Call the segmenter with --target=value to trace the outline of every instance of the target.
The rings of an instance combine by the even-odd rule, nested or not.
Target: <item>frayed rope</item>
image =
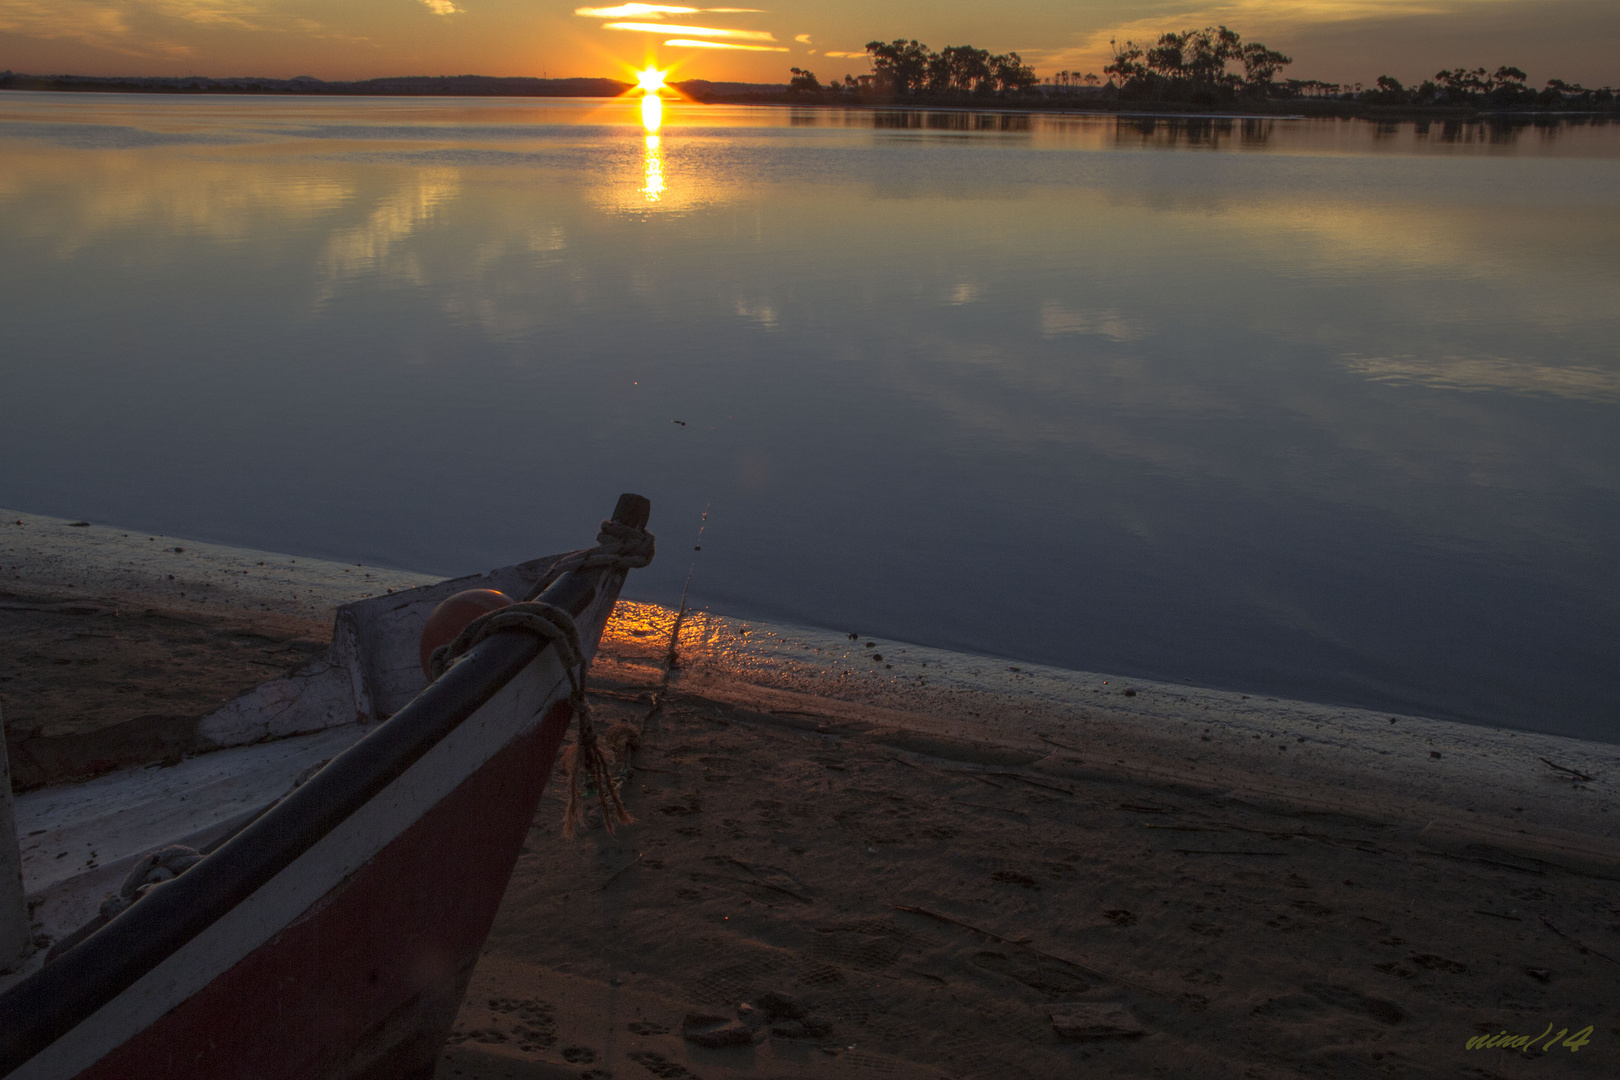
[[[430,660],[430,671],[434,680],[475,645],[496,632],[517,629],[545,638],[555,647],[570,679],[569,705],[578,722],[576,745],[564,753],[569,776],[569,797],[563,825],[564,836],[571,839],[584,820],[582,787],[586,777],[596,786],[607,830],[612,833],[617,825],[634,822],[622,802],[595,733],[584,689],[585,661],[573,617],[563,609],[537,600],[500,607],[472,621],[452,642],[435,650]]]
[[[578,723],[576,743],[563,754],[569,778],[569,796],[563,822],[563,836],[572,839],[584,821],[584,783],[594,783],[607,830],[612,833],[618,825],[634,821],[624,806],[595,733],[585,692],[586,663],[574,619],[567,611],[544,602],[531,600],[496,609],[472,621],[453,641],[434,650],[429,662],[430,678],[436,680],[463,654],[492,634],[505,630],[519,629],[547,639],[556,649],[570,680],[569,706]],[[654,554],[654,536],[646,530],[603,520],[598,547],[570,557],[553,568],[553,572],[611,567],[627,569],[647,566]]]

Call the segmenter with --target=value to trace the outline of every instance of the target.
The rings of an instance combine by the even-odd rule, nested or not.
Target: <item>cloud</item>
[[[721,13],[762,13],[762,9],[726,8],[700,8],[639,3],[628,3],[613,7],[599,8],[584,7],[575,9],[574,15],[607,19],[620,19],[637,17],[659,19],[672,14]]]
[[[118,5],[137,13],[150,12],[202,25],[225,26],[250,30],[266,29],[268,25],[265,21],[253,17],[263,14],[258,9],[258,4],[241,0],[147,0],[143,3]]]
[[[457,7],[451,0],[421,0],[424,5],[435,14],[445,16],[459,13],[463,10]]]
[[[829,50],[824,53],[825,56],[836,58],[865,58],[868,54],[864,51],[857,52],[841,51],[835,51]]]
[[[740,44],[701,40],[679,39],[671,39],[664,42],[666,46],[679,47],[753,51],[785,52],[789,50],[785,46],[767,46]]]
[[[635,17],[661,18],[666,14],[696,14],[700,9],[689,7],[654,5],[639,3],[627,3],[615,7],[601,8],[582,7],[575,10],[574,14],[580,16],[610,19],[617,19]]]
[[[795,36],[794,41],[807,45],[811,44],[811,36],[808,34],[800,34]]]
[[[733,38],[747,40],[775,42],[774,36],[768,32],[681,25],[669,25],[657,23],[623,22],[606,23],[606,29],[663,34],[673,33],[701,37]]]
[[[43,0],[25,1],[0,6],[0,31],[12,33],[31,38],[76,40],[92,46],[129,53],[125,39],[130,35],[130,29],[122,13],[100,5],[69,1],[60,4]]]
[[[1163,9],[1161,14],[1139,17],[1084,33],[1076,44],[1049,48],[1033,47],[1021,50],[1026,60],[1040,68],[1075,68],[1100,72],[1103,66],[1111,62],[1114,41],[1150,45],[1163,33],[1223,24],[1237,29],[1247,41],[1260,40],[1276,45],[1272,38],[1306,29],[1367,21],[1447,13],[1456,16],[1486,8],[1512,6],[1515,0],[1201,0],[1190,0],[1184,4]]]
[[[1593,61],[1569,48],[1580,34],[1610,33],[1611,23],[1594,23],[1593,14],[1600,6],[1588,0],[1183,0],[1148,17],[1132,9],[1123,21],[1075,33],[1066,44],[1021,49],[1026,61],[1043,71],[1066,68],[1099,73],[1112,60],[1111,40],[1150,45],[1161,33],[1222,24],[1238,30],[1248,41],[1262,41],[1295,57],[1296,64],[1287,75],[1322,78],[1370,78],[1375,70],[1419,78],[1441,65],[1482,63],[1495,66],[1494,54],[1527,69],[1589,82],[1609,79],[1609,74],[1587,75]],[[1500,51],[1507,41],[1515,42],[1511,54]]]
[[[1512,0],[1217,0],[1213,3],[1189,3],[1179,12],[1140,18],[1091,33],[1078,49],[1050,51],[1053,58],[1064,55],[1094,57],[1111,55],[1110,40],[1152,44],[1161,33],[1218,24],[1237,26],[1248,40],[1261,33],[1287,32],[1296,28],[1383,18],[1397,18],[1442,14],[1456,15]]]
[[[316,21],[268,8],[261,0],[0,0],[0,32],[41,40],[73,41],[89,47],[135,58],[179,59],[195,54],[195,45],[178,40],[189,32],[177,23],[210,28],[256,32],[294,32],[322,38],[365,40],[335,33]]]

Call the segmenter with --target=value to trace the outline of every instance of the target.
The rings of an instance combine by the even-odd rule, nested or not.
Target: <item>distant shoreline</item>
[[[706,104],[830,107],[874,111],[952,111],[976,113],[1049,113],[1213,119],[1316,118],[1361,119],[1386,122],[1581,119],[1620,117],[1620,109],[1475,108],[1468,106],[1381,105],[1327,98],[1222,102],[1210,105],[1181,102],[1157,102],[1072,94],[1033,94],[979,101],[958,96],[926,95],[887,100],[837,93],[792,91],[784,84],[750,84],[691,80],[670,85],[691,99]],[[111,77],[4,73],[0,75],[0,90],[45,92],[334,97],[619,97],[634,89],[630,83],[604,78],[551,79],[479,76],[406,76],[334,83],[311,78]]]

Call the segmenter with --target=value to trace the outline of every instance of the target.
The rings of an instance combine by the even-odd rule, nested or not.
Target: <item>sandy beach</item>
[[[621,763],[632,826],[563,841],[558,785],[544,798],[441,1066],[440,1077],[956,1077],[1613,1076],[1620,1033],[1619,746],[972,657],[835,631],[768,626],[694,612],[679,625],[668,609],[622,602],[591,675],[599,723],[622,725],[635,747]],[[323,648],[335,604],[432,578],[205,545],[5,511],[0,540],[0,694],[13,773],[22,788],[198,753],[196,723],[207,711]],[[1479,1036],[1527,1036],[1517,1047],[1468,1048]]]

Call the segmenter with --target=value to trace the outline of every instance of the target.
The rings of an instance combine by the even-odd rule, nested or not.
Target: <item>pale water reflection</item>
[[[655,93],[648,93],[643,96],[640,105],[642,124],[649,135],[657,133],[662,124],[663,114],[663,100]]]
[[[648,91],[640,102],[642,124],[646,132],[645,141],[644,170],[645,181],[641,190],[648,203],[658,203],[663,196],[665,189],[661,140],[658,132],[663,120],[663,102],[657,93]]]
[[[645,182],[642,191],[649,203],[657,203],[664,194],[665,186],[663,171],[663,161],[660,136],[649,133],[645,138],[644,172]]]
[[[1602,125],[1432,125],[701,107],[678,101],[267,100],[0,94],[1,505],[231,542],[453,574],[573,544],[622,489],[653,497],[662,556],[634,585],[640,598],[673,602],[694,559],[693,595],[717,610],[1066,665],[1617,738],[1620,658],[1620,129]],[[701,554],[690,539],[709,508]]]

